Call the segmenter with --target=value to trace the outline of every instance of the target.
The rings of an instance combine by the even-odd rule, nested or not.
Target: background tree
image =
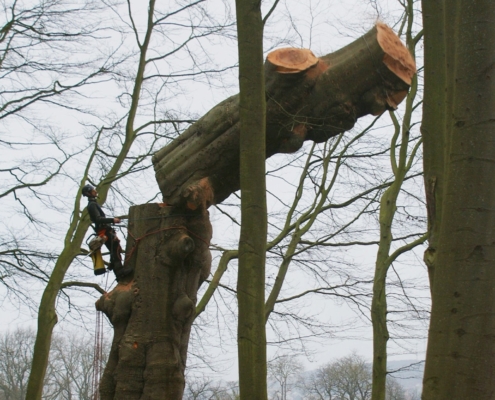
[[[371,389],[372,381],[372,372],[371,365],[366,362],[365,359],[355,353],[351,355],[338,359],[319,368],[308,377],[304,382],[304,391],[305,395],[308,400],[370,400],[372,397]],[[408,395],[400,383],[392,377],[388,375],[386,386],[386,394],[385,398],[388,400],[406,400]]]
[[[25,399],[27,382],[32,354],[32,347],[34,343],[34,336],[33,332],[26,330],[16,330],[16,331],[2,335],[0,342],[0,388],[1,398],[7,400],[21,400]]]
[[[407,395],[404,389],[397,380],[389,376],[388,378],[387,376],[386,387],[386,394],[385,399],[388,400],[413,400],[412,398]]]
[[[342,358],[336,361],[331,367],[327,369],[327,373],[334,382],[335,388],[335,392],[339,397],[359,400],[364,400],[370,397],[371,389],[370,368],[363,358],[362,358],[355,354]]]
[[[186,387],[184,395],[184,400],[239,400],[238,386],[238,382],[229,382],[225,383],[221,382],[214,382],[213,380],[203,377],[198,377],[188,376],[186,380]]]
[[[270,398],[280,400],[287,400],[291,398],[290,394],[295,387],[304,369],[302,363],[298,360],[297,356],[287,355],[282,355],[270,361],[268,365],[268,378],[276,382],[277,388]]]
[[[43,398],[50,399],[69,399],[92,400],[95,394],[95,388],[93,386],[95,348],[93,336],[77,334],[72,333],[65,336],[57,335],[54,341],[50,355],[47,382],[45,386]],[[103,358],[105,361],[108,354],[108,343],[103,343]]]
[[[56,335],[50,355],[48,368],[44,383],[43,398],[49,400],[77,399],[90,400],[94,398],[92,383],[93,370],[94,340],[90,335],[84,334]],[[36,336],[34,331],[27,329],[16,329],[15,331],[3,333],[0,338],[0,400],[25,400],[28,376],[33,354],[33,346]],[[108,344],[104,344],[104,353],[106,356]]]

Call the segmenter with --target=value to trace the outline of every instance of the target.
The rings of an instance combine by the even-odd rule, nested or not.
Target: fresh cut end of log
[[[412,79],[416,72],[416,65],[414,60],[407,48],[389,26],[379,22],[376,26],[377,30],[377,40],[384,52],[383,63],[396,75],[409,85],[411,85]]]
[[[281,73],[297,73],[302,72],[318,64],[319,60],[310,49],[282,48],[273,51],[268,54],[267,59],[269,62],[276,66],[276,72]]]

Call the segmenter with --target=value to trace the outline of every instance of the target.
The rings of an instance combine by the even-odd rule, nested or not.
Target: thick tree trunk
[[[495,2],[491,0],[459,1],[441,2],[444,8],[437,9],[440,23],[452,24],[455,32],[443,41],[446,60],[443,67],[451,102],[447,103],[446,128],[440,132],[424,130],[430,141],[425,141],[425,156],[434,157],[433,150],[438,149],[437,135],[447,145],[442,177],[444,184],[441,208],[442,212],[437,243],[432,298],[432,308],[423,389],[423,400],[456,400],[467,399],[486,400],[495,398],[495,381],[493,377],[495,366],[495,278],[494,260],[495,228],[495,147],[493,143],[495,132],[495,25],[489,21],[495,20]],[[431,52],[425,53],[425,69],[430,68]],[[425,40],[435,40],[435,36],[429,37],[430,31],[425,29]],[[430,106],[425,95],[425,110]],[[426,93],[433,88],[425,86]],[[426,149],[429,142],[434,148]],[[425,120],[425,128],[431,126]]]
[[[267,112],[266,141],[266,158],[278,153],[289,153],[297,151],[306,139],[323,143],[329,138],[352,128],[359,117],[369,114],[377,115],[388,109],[394,109],[404,99],[415,71],[415,63],[408,51],[395,34],[385,25],[379,24],[368,33],[337,52],[317,58],[307,49],[279,49],[269,54],[265,66]],[[222,201],[239,188],[239,96],[235,95],[216,106],[172,143],[156,153],[153,160],[157,180],[166,202],[173,205],[189,202],[192,207],[201,204],[208,206]],[[189,190],[191,185],[205,188],[203,196],[197,196],[198,192]]]
[[[153,204],[147,204],[130,208],[129,231],[126,252],[127,261],[135,268],[133,276],[119,283],[116,288],[98,300],[97,309],[104,312],[114,326],[114,337],[108,362],[100,384],[101,400],[112,400],[116,399],[181,400],[184,388],[184,375],[190,331],[195,314],[198,288],[209,274],[211,262],[209,247],[211,228],[207,210],[199,210],[194,212]]]

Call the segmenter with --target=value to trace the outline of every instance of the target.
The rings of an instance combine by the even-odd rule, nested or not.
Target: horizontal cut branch
[[[378,23],[373,29],[352,43],[338,51],[318,58],[308,49],[287,48],[275,50],[268,55],[265,65],[267,112],[266,143],[266,158],[278,153],[291,153],[297,151],[306,140],[321,142],[352,128],[359,117],[370,114],[378,115],[385,111],[394,109],[405,98],[416,69],[414,61],[407,49],[389,27]],[[239,113],[238,94],[218,104],[176,139],[154,155],[153,160],[157,181],[166,203],[172,205],[189,205],[193,208],[206,207],[220,202],[239,189]]]

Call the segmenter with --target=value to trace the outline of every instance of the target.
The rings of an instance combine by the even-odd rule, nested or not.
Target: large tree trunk
[[[404,99],[415,71],[415,63],[408,51],[389,27],[379,24],[371,31],[337,52],[317,58],[307,49],[279,49],[269,54],[265,66],[267,112],[266,141],[266,158],[278,153],[289,153],[297,151],[306,139],[323,143],[329,138],[352,128],[358,118],[368,114],[377,115],[388,109],[394,109]],[[156,153],[153,159],[157,180],[166,202],[175,205],[188,202],[192,205],[219,203],[239,188],[239,98],[236,94],[216,106],[172,143]],[[199,184],[205,189],[203,196],[197,197],[197,191],[190,191],[187,187]]]
[[[135,269],[135,273],[97,301],[97,308],[106,313],[114,327],[114,338],[110,355],[100,387],[102,400],[117,399],[178,400],[182,398],[188,341],[199,286],[209,273],[211,256],[208,249],[211,232],[207,210],[210,205],[222,201],[239,188],[239,96],[233,96],[215,107],[176,140],[156,154],[153,159],[157,180],[165,202],[162,206],[151,204],[131,208],[126,257]],[[405,97],[415,71],[414,60],[394,33],[386,25],[379,24],[368,33],[341,50],[318,59],[307,49],[283,49],[270,53],[265,64],[267,112],[266,157],[279,153],[293,152],[300,148],[305,140],[320,142],[351,128],[359,117],[392,109]]]
[[[135,268],[133,276],[119,283],[115,289],[98,300],[97,309],[105,313],[114,326],[114,337],[108,362],[100,384],[101,400],[126,399],[169,400],[182,399],[184,387],[184,375],[190,331],[195,314],[198,288],[210,272],[211,258],[209,247],[211,228],[207,210],[193,212],[156,204],[147,204],[130,208],[129,233],[126,250],[126,261]]]
[[[489,21],[495,20],[495,2],[490,0],[438,2],[436,8],[429,7],[424,20],[431,19],[425,26],[425,71],[440,71],[440,86],[430,80],[433,76],[429,74],[425,83],[425,110],[434,107],[440,111],[438,116],[426,114],[423,127],[425,154],[425,174],[430,179],[425,183],[430,186],[433,179],[443,184],[429,198],[429,209],[441,214],[438,218],[430,212],[431,224],[439,224],[433,232],[438,234],[431,252],[434,268],[432,295],[432,306],[422,398],[426,400],[456,400],[467,399],[486,400],[495,398],[495,278],[494,255],[495,233],[495,148],[494,144],[495,130],[495,25]],[[453,31],[446,37],[439,37],[437,26],[443,24]],[[444,149],[440,146],[445,146],[443,166],[433,162],[438,152],[441,160]],[[433,47],[432,41],[443,39]],[[444,93],[448,95],[443,107]]]

